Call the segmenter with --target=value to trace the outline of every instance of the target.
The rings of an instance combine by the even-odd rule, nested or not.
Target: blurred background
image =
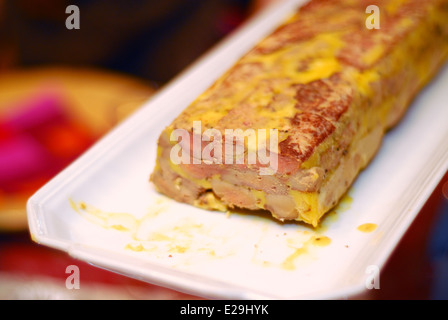
[[[26,200],[41,186],[148,99],[160,88],[248,19],[273,2],[282,0],[86,0],[75,1],[55,0],[0,0],[0,299],[193,299],[197,298],[111,273],[72,259],[64,254],[31,242],[27,227],[25,207]],[[448,235],[442,226],[448,225],[448,175],[446,175],[398,247],[381,275],[381,289],[368,292],[358,299],[448,299]],[[66,266],[76,264],[81,269],[83,285],[80,290],[67,290],[65,286]],[[80,30],[67,30],[65,23],[68,16],[65,9],[70,5],[77,5],[80,11]]]

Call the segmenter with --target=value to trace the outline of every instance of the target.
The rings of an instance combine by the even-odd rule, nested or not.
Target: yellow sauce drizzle
[[[357,230],[358,230],[364,233],[370,233],[376,230],[378,226],[376,224],[370,223],[366,223],[359,226],[358,226]]]
[[[318,236],[313,239],[312,244],[316,246],[323,247],[329,246],[331,243],[331,239],[329,237],[323,236]]]
[[[283,263],[282,264],[283,269],[288,270],[294,270],[295,268],[295,263],[294,263],[297,258],[303,255],[308,253],[308,251],[307,247],[300,247],[302,248],[298,248],[294,253],[287,257]]]
[[[311,246],[320,247],[325,247],[331,245],[331,239],[326,236],[313,236],[308,240],[299,248],[298,248],[290,255],[284,260],[282,264],[282,268],[286,270],[295,270],[296,267],[295,262],[298,258],[305,255],[309,253]]]

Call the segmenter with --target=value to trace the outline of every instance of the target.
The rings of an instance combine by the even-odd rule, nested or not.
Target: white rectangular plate
[[[377,156],[367,169],[359,176],[349,194],[353,201],[345,201],[323,221],[323,226],[316,230],[299,223],[281,224],[266,216],[231,213],[211,212],[175,202],[159,195],[148,180],[155,163],[157,136],[187,105],[292,10],[304,1],[289,1],[267,11],[250,22],[161,91],[132,116],[36,193],[28,202],[28,216],[31,235],[36,242],[65,251],[75,257],[104,268],[149,282],[199,296],[211,298],[246,299],[323,299],[344,298],[364,291],[371,270],[381,268],[448,168],[448,109],[445,104],[448,99],[448,68],[444,68],[437,78],[417,97],[402,122],[387,135]],[[357,227],[366,223],[378,225],[377,229],[370,233],[360,232]]]

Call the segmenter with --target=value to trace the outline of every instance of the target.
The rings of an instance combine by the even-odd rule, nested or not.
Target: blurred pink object
[[[44,147],[35,140],[32,136],[26,134],[22,134],[6,141],[0,141],[0,188],[7,192],[9,188],[8,185],[18,179],[24,179],[31,176],[39,174],[39,172],[51,165],[51,159]]]
[[[63,100],[60,94],[54,90],[43,90],[43,92],[39,92],[33,96],[17,103],[13,106],[7,108],[11,111],[5,115],[3,119],[0,119],[0,126],[7,130],[17,133],[21,131],[37,129],[43,125],[52,123],[52,122],[64,120],[65,116],[63,106]]]
[[[66,112],[66,101],[64,96],[58,88],[45,86],[33,94],[7,107],[2,119],[0,119],[0,190],[7,193],[24,191],[40,183],[54,175],[83,151],[90,139],[78,130],[74,122]]]

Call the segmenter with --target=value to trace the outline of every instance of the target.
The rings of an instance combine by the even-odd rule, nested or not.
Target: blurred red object
[[[21,100],[8,107],[9,113],[0,120],[0,130],[2,134],[0,141],[0,189],[5,193],[19,193],[32,194],[40,185],[53,176],[84,151],[95,141],[95,137],[78,125],[66,112],[68,108],[63,106],[68,102],[63,98],[63,93],[56,90],[48,90],[44,89],[38,90],[35,95]]]
[[[79,156],[104,134],[136,109],[154,93],[154,87],[145,81],[122,74],[105,71],[80,68],[47,67],[16,70],[0,73],[0,231],[11,231],[26,230],[27,226],[25,206],[28,198],[44,184]]]

